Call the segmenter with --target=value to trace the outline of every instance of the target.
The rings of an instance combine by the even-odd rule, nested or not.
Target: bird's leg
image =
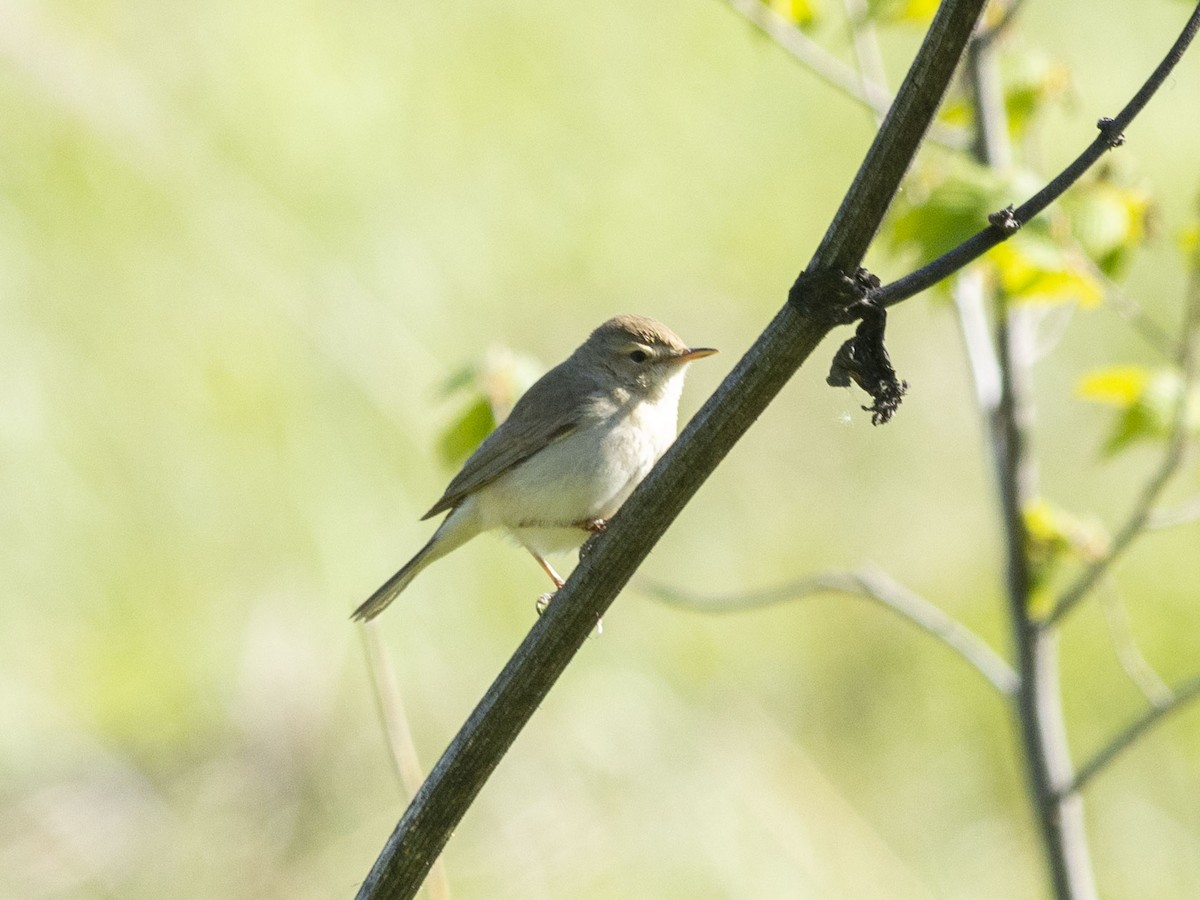
[[[556,590],[561,588],[565,582],[558,574],[547,560],[539,554],[531,552],[532,554],[542,568],[551,579],[555,585]]]
[[[556,591],[541,594],[535,602],[535,608],[539,617],[545,612],[558,589],[562,588],[564,581],[545,558],[531,550],[530,552],[555,583]],[[606,524],[603,520],[592,520],[593,525],[599,525],[594,530],[595,532],[589,540],[593,539],[599,532],[603,530]],[[603,631],[602,620],[598,619],[593,635],[597,637],[601,635]]]
[[[558,574],[551,565],[542,555],[530,550],[531,553],[555,585],[555,591],[562,588],[564,581]],[[535,607],[539,616],[543,614],[555,592],[548,592],[540,596],[535,603]]]

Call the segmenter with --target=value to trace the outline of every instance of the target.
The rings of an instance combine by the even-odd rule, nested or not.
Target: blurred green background
[[[216,3],[0,1],[0,576],[0,895],[8,897],[350,897],[403,809],[350,611],[427,539],[431,524],[417,521],[449,478],[436,444],[462,407],[439,386],[498,344],[556,363],[605,317],[628,310],[660,317],[689,341],[724,351],[693,368],[682,413],[691,414],[777,310],[835,210],[873,133],[872,117],[802,69],[717,1]],[[864,602],[835,596],[722,617],[667,608],[632,585],[617,602],[462,822],[445,856],[455,898],[1043,897],[1042,871],[1006,706],[946,649]],[[823,385],[835,342],[823,347],[702,490],[642,569],[679,589],[736,592],[870,559],[1007,650],[992,486],[954,320],[940,301],[918,297],[891,316],[890,352],[912,390],[892,425],[871,429],[857,393]],[[430,766],[529,627],[544,576],[522,551],[485,537],[428,571],[380,621],[422,758]],[[1095,863],[1106,898],[1200,897],[1200,714],[1176,716],[1090,786],[1086,807]],[[1105,307],[1076,313],[1062,342],[1038,367],[1038,446],[1046,494],[1083,516],[1116,522],[1158,456],[1153,446],[1100,460],[1111,413],[1072,396],[1077,377],[1100,364],[1157,361],[1117,313]],[[1132,92],[1178,33],[1187,3],[1027,3],[1024,42],[1051,49],[1074,73],[1068,103],[1041,122],[1044,166],[1057,171]],[[1199,58],[1193,52],[1133,129],[1123,154],[1158,197],[1159,236],[1135,260],[1127,290],[1158,322],[1174,328],[1185,279],[1172,242],[1200,190]],[[1152,535],[1118,569],[1116,581],[1144,652],[1168,681],[1194,673],[1200,654],[1196,526]],[[1102,612],[1091,604],[1072,618],[1064,636],[1064,687],[1077,759],[1145,705],[1117,665]],[[890,70],[898,81],[921,33],[912,27],[884,35]],[[900,261],[874,254],[867,262],[886,279],[903,273]],[[819,38],[844,56],[845,29],[830,27]],[[1174,496],[1197,492],[1194,463]]]

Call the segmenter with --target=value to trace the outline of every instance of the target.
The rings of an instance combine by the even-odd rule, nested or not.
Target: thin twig
[[[420,764],[406,710],[402,700],[395,671],[380,636],[377,622],[366,622],[361,627],[364,655],[379,715],[393,767],[405,795],[410,798],[418,791],[425,777]],[[448,900],[451,896],[448,878],[443,860],[439,857],[431,866],[425,885],[430,900]]]
[[[852,67],[843,62],[810,38],[801,29],[760,0],[725,0],[727,5],[821,79],[879,115],[885,115],[893,100],[887,90],[879,84],[859,76]]]
[[[795,24],[776,12],[761,0],[721,0],[730,8],[759,30],[816,76],[881,117],[885,116],[894,98],[882,84],[860,76],[854,69],[816,43]],[[962,131],[934,121],[930,126],[930,139],[949,149],[961,149],[966,145]]]
[[[875,27],[869,16],[869,11],[866,0],[843,0],[856,61],[858,78],[865,92],[869,86],[877,86],[881,90],[886,91],[886,73]],[[881,121],[886,110],[876,110],[877,124]]]
[[[941,642],[954,651],[1002,694],[1011,694],[1017,688],[1017,675],[1013,669],[983,638],[925,598],[896,582],[883,571],[872,566],[852,571],[827,571],[770,589],[722,596],[702,596],[656,582],[638,582],[639,586],[656,599],[670,605],[715,614],[738,612],[834,592],[872,600]]]
[[[1200,520],[1200,496],[1174,507],[1158,509],[1153,511],[1146,525],[1147,529],[1165,529],[1190,524]]]
[[[1160,707],[1172,702],[1173,695],[1169,687],[1149,663],[1135,639],[1127,610],[1110,579],[1105,579],[1100,595],[1110,636],[1120,666],[1130,680],[1153,706]]]
[[[1146,484],[1125,521],[1113,539],[1106,553],[1089,565],[1061,595],[1046,620],[1047,624],[1056,624],[1081,601],[1110,569],[1137,537],[1144,533],[1160,496],[1183,460],[1188,439],[1187,417],[1190,394],[1200,378],[1200,297],[1200,271],[1191,278],[1185,305],[1178,361],[1182,374],[1179,396],[1176,401],[1165,449],[1159,465]]]
[[[1079,768],[1073,780],[1062,789],[1062,796],[1076,795],[1124,751],[1132,746],[1147,732],[1200,696],[1200,677],[1193,677],[1174,688],[1172,701],[1164,705],[1152,708],[1133,721],[1090,759]]]
[[[886,307],[917,294],[961,269],[1010,236],[1059,197],[1110,149],[1122,141],[1124,131],[1168,77],[1200,28],[1200,4],[1198,4],[1174,44],[1152,74],[1116,117],[1111,120],[1100,120],[1100,133],[1081,154],[1045,187],[1020,206],[949,251],[921,268],[871,293],[872,299]]]
[[[1006,33],[1013,23],[1023,3],[1023,0],[1009,0],[999,17],[993,24],[980,30],[974,39],[975,43],[983,45],[991,45]]]

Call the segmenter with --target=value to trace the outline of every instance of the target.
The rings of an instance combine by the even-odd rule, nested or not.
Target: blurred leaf
[[[1144,367],[1129,365],[1106,368],[1090,373],[1082,378],[1077,387],[1077,394],[1082,398],[1123,408],[1128,408],[1142,395],[1151,375]]]
[[[887,237],[893,250],[909,249],[917,251],[917,265],[922,265],[939,256],[988,224],[986,216],[1010,203],[1014,195],[1011,183],[993,171],[961,159],[955,159],[947,164],[925,166],[909,177],[893,208],[888,224]]]
[[[822,13],[822,5],[821,0],[765,0],[768,6],[781,16],[803,28],[816,24]]]
[[[1042,498],[1038,498],[1023,511],[1035,607],[1043,598],[1043,591],[1063,560],[1068,559],[1089,562],[1100,558],[1108,549],[1108,536],[1097,522],[1084,520]]]
[[[892,23],[905,23],[924,24],[931,20],[939,5],[938,0],[868,0],[868,17],[877,22],[885,24]]]
[[[1081,246],[1104,274],[1112,278],[1120,278],[1126,271],[1134,250],[1144,242],[1148,233],[1153,207],[1149,194],[1140,186],[1130,184],[1110,167],[1105,167],[1096,177],[1085,180],[1071,192],[1065,206],[1071,218],[1073,231]]]
[[[1104,456],[1110,456],[1140,440],[1162,441],[1169,437],[1184,384],[1181,374],[1171,368],[1152,373],[1130,366],[1102,370],[1086,377],[1080,384],[1079,393],[1082,398],[1117,406],[1120,411],[1103,449]],[[1193,387],[1186,401],[1183,426],[1188,435],[1200,434],[1200,388]]]
[[[1069,94],[1071,84],[1070,69],[1060,61],[1047,54],[1037,51],[1022,50],[1006,52],[1003,59],[1004,96],[1010,134],[1018,140],[1025,136],[1038,115],[1054,102],[1059,101]]]
[[[438,439],[438,455],[451,469],[459,466],[507,415],[517,400],[541,374],[543,367],[530,357],[515,353],[507,347],[493,347],[477,362],[459,369],[445,380],[439,390],[439,396],[448,397],[462,393],[468,393],[469,402],[462,412],[453,419]]]
[[[992,267],[1000,288],[1010,301],[1053,303],[1076,302],[1085,307],[1097,305],[1104,295],[1101,285],[1076,256],[1047,237],[1023,232],[990,250],[984,259]]]
[[[1185,258],[1185,262],[1192,271],[1200,271],[1200,221],[1183,228],[1180,233],[1178,239],[1179,247]]]
[[[438,442],[438,456],[451,468],[456,467],[468,458],[497,425],[491,406],[485,398],[481,396],[463,411],[440,436]]]
[[[438,390],[438,395],[443,398],[448,397],[474,386],[481,370],[477,364],[470,364],[459,369],[442,382]]]
[[[1039,185],[1031,173],[1015,172],[1006,176],[960,159],[941,166],[929,165],[911,177],[893,209],[886,232],[892,250],[914,249],[918,265],[924,265],[986,226],[989,215],[1017,199],[1034,193]],[[1061,212],[1036,218],[1013,237],[994,248],[979,262],[1009,300],[1020,302],[1077,302],[1087,307],[1102,300],[1102,288],[1080,255],[1061,245],[1060,236],[1066,233],[1068,224]]]

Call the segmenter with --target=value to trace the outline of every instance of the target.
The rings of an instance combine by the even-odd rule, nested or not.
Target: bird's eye
[[[629,358],[634,362],[639,364],[645,362],[649,355],[643,350],[639,349],[635,349],[629,353]]]

